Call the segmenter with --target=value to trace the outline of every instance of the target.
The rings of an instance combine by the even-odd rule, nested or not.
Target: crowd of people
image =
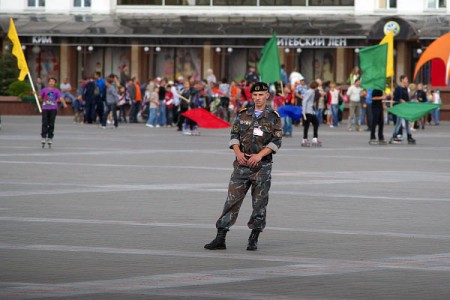
[[[399,81],[393,91],[387,84],[385,90],[365,90],[360,88],[361,79],[352,72],[349,77],[353,79],[353,82],[346,92],[348,97],[349,107],[348,130],[353,131],[353,126],[356,131],[361,131],[360,125],[367,125],[367,131],[370,131],[370,137],[369,144],[374,145],[383,145],[387,144],[383,132],[384,125],[392,121],[394,125],[394,129],[391,137],[389,143],[394,144],[398,144],[402,142],[404,130],[406,133],[408,144],[415,144],[416,142],[412,135],[413,132],[420,128],[424,130],[426,124],[431,125],[433,120],[434,125],[439,125],[439,117],[440,109],[438,108],[414,122],[410,122],[405,119],[397,117],[388,113],[386,108],[391,107],[406,102],[412,102],[441,104],[440,94],[439,90],[428,89],[428,87],[422,83],[415,84],[413,83],[409,84],[409,78],[405,75],[399,76]],[[375,132],[378,127],[378,140],[376,137]]]
[[[144,123],[148,128],[173,127],[187,135],[195,135],[199,134],[196,122],[183,116],[183,113],[190,109],[202,107],[230,123],[240,109],[252,104],[250,89],[259,78],[255,70],[251,67],[245,76],[246,80],[242,82],[230,81],[225,77],[218,81],[212,71],[208,69],[208,77],[203,80],[195,80],[191,77],[185,79],[181,76],[175,81],[157,77],[143,83],[136,77],[130,77],[128,73],[128,67],[123,65],[119,75],[111,74],[104,79],[99,71],[91,76],[80,81],[76,93],[71,86],[67,77],[60,85],[62,97],[72,104],[74,111],[74,123],[97,124],[102,128],[107,128],[109,124],[113,128],[117,128],[120,123]],[[38,90],[46,87],[38,77]]]
[[[348,80],[348,86],[335,83],[331,81],[324,82],[320,79],[313,80],[308,85],[301,75],[293,73],[296,78],[285,86],[282,95],[278,95],[273,104],[275,108],[285,105],[298,105],[303,107],[303,117],[300,122],[304,125],[302,146],[318,145],[322,144],[318,139],[318,127],[322,124],[326,124],[333,128],[340,126],[344,109],[347,104],[348,114],[347,131],[363,131],[362,126],[367,126],[366,131],[370,132],[369,145],[384,145],[388,143],[398,144],[402,142],[404,130],[406,134],[406,138],[409,144],[415,144],[415,140],[411,134],[420,128],[425,130],[425,125],[439,125],[440,108],[435,109],[429,114],[416,121],[411,123],[404,119],[399,118],[387,112],[387,107],[391,107],[404,102],[413,102],[441,104],[440,91],[427,88],[423,83],[410,84],[406,75],[399,76],[399,82],[393,90],[387,84],[385,90],[368,90],[361,88],[361,74],[359,68],[355,67],[350,74]],[[292,135],[292,119],[288,117],[283,117],[283,135],[288,137]],[[391,139],[387,142],[384,137],[384,124],[394,123],[394,128]],[[314,129],[312,143],[308,139],[308,130],[311,123]],[[375,137],[378,130],[378,139]]]
[[[187,135],[199,135],[198,127],[195,121],[184,117],[183,113],[190,109],[201,107],[231,123],[241,109],[253,105],[250,91],[253,85],[260,80],[255,68],[249,68],[242,81],[238,82],[224,78],[218,80],[210,68],[204,80],[195,80],[191,77],[187,78],[179,77],[174,81],[164,78],[157,77],[142,83],[137,77],[130,77],[128,67],[124,64],[119,75],[112,74],[104,79],[99,72],[81,81],[75,94],[67,78],[60,85],[63,98],[70,101],[75,112],[74,123],[98,124],[103,128],[117,128],[120,123],[144,123],[148,128],[173,127]],[[331,81],[324,82],[319,78],[308,82],[296,69],[287,77],[283,64],[281,71],[282,83],[272,84],[269,89],[271,95],[269,104],[276,110],[283,106],[293,105],[302,107],[303,112],[299,119],[288,116],[282,116],[283,136],[291,138],[293,126],[303,124],[303,133],[302,146],[320,146],[321,142],[318,138],[318,127],[325,124],[332,128],[336,128],[342,124],[342,115],[346,102],[349,110],[347,127],[348,131],[362,131],[362,126],[367,125],[366,131],[370,131],[369,145],[386,144],[383,133],[383,126],[391,121],[396,125],[390,143],[401,143],[402,130],[406,130],[408,142],[414,143],[411,132],[420,128],[424,129],[426,124],[439,125],[439,109],[412,124],[404,120],[398,120],[387,112],[385,107],[406,101],[441,103],[439,91],[429,89],[423,84],[409,84],[407,76],[401,76],[399,83],[393,91],[387,86],[385,91],[361,89],[360,69],[356,66],[350,74],[345,86]],[[313,128],[313,139],[309,142],[308,133],[311,124]],[[378,127],[378,140],[374,134]],[[38,81],[38,86],[43,87],[42,81]]]
[[[175,82],[163,78],[157,77],[142,84],[137,77],[129,77],[127,67],[123,66],[120,75],[111,74],[104,79],[98,71],[94,75],[80,81],[76,93],[66,78],[60,85],[62,97],[72,104],[75,114],[74,123],[98,124],[105,129],[109,123],[116,129],[120,123],[135,123],[144,122],[148,128],[169,127],[174,126],[185,134],[195,134],[198,130],[196,123],[183,117],[182,113],[192,108],[202,107],[213,112],[228,122],[237,108],[247,105],[240,102],[241,98],[237,94],[240,90],[237,83],[233,80],[230,84],[225,77],[218,83],[213,74],[206,79],[199,81],[188,78],[179,77]],[[45,85],[39,77],[37,83],[38,90],[44,89]],[[243,95],[247,95],[250,101],[249,85],[243,89]]]

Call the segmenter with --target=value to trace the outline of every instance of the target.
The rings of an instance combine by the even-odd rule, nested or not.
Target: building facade
[[[68,77],[73,87],[80,79],[98,71],[105,75],[113,73],[118,74],[124,64],[129,67],[131,75],[136,76],[142,81],[158,76],[173,79],[192,76],[196,79],[205,78],[207,70],[211,67],[218,79],[241,80],[248,68],[257,65],[264,45],[273,34],[277,34],[281,60],[288,73],[295,70],[299,71],[308,79],[319,78],[345,84],[351,69],[358,64],[358,49],[379,43],[388,29],[395,29],[395,73],[412,76],[415,65],[421,51],[435,39],[449,31],[450,11],[448,0],[0,0],[0,33],[3,51],[10,46],[6,36],[9,26],[9,18],[13,17],[33,77],[47,78],[51,76],[61,79]],[[430,82],[430,63],[420,71],[418,81]]]

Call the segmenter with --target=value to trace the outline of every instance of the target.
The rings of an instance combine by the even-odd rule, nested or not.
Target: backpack
[[[94,96],[96,96],[100,95],[100,90],[97,84],[94,82],[95,85],[94,90]]]

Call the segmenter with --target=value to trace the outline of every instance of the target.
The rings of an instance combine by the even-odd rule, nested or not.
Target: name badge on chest
[[[263,131],[262,131],[260,126],[258,127],[254,127],[253,134],[255,136],[263,136]]]

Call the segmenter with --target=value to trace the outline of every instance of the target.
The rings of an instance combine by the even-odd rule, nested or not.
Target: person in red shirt
[[[283,100],[283,105],[294,105],[295,103],[295,99],[294,94],[291,88],[291,85],[288,83],[284,88],[284,96],[282,100]],[[292,122],[293,122],[292,118],[287,116],[282,118],[282,128],[283,136],[288,137],[292,137]]]
[[[245,86],[241,91],[242,104],[242,108],[253,106],[253,102],[250,91],[254,83],[252,82],[245,82]]]
[[[212,94],[215,95],[223,95],[223,92],[219,89],[219,85],[218,84],[214,84],[212,90]]]
[[[171,93],[171,88],[172,86],[170,81],[168,85],[166,88],[166,90],[164,102],[166,110],[166,127],[172,127],[173,121],[173,110],[174,96],[172,92]]]

